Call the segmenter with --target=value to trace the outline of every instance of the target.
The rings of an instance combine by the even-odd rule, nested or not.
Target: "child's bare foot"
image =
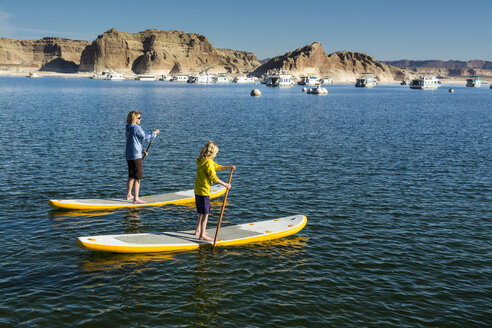
[[[134,197],[132,196],[127,196],[126,199],[128,201],[133,201],[134,199]]]
[[[204,235],[200,237],[199,240],[208,241],[213,241],[214,239],[206,235]]]
[[[196,230],[195,232],[195,236],[198,237],[199,237],[201,233],[199,232],[201,231]]]
[[[145,204],[146,202],[139,199],[134,199],[133,203],[136,204]]]

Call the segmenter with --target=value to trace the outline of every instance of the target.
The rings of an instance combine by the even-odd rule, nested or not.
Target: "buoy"
[[[449,90],[450,93],[453,93],[454,91],[453,87],[452,89],[451,87]]]
[[[253,96],[257,97],[261,96],[261,91],[259,89],[255,89],[251,91],[251,96]]]

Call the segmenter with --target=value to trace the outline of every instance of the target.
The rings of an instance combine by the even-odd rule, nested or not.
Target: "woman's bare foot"
[[[200,237],[199,240],[207,241],[211,241],[215,240],[207,235],[204,235]]]
[[[144,204],[147,202],[140,200],[142,199],[134,199],[133,202],[135,204]]]
[[[198,237],[200,236],[201,232],[197,230],[195,232],[195,236]]]
[[[126,199],[128,201],[133,201],[134,199],[134,197],[132,196],[127,196]]]

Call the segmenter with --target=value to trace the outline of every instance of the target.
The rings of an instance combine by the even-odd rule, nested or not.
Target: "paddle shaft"
[[[226,192],[224,199],[224,201],[222,207],[221,212],[218,223],[214,240],[212,251],[213,254],[215,247],[219,232],[221,223],[225,209],[227,199],[229,191],[229,189],[227,189]],[[232,176],[234,169],[231,169],[231,170],[228,183],[231,184]]]
[[[148,154],[150,148],[155,139],[156,139],[157,135],[157,133],[153,139],[152,139],[147,148],[142,158],[142,160],[144,160]]]

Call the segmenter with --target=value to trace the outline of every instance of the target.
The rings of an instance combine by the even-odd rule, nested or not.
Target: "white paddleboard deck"
[[[194,250],[203,247],[208,247],[212,246],[213,242],[201,241],[194,235],[194,230],[170,232],[152,234],[148,233],[134,234],[107,235],[78,237],[77,244],[82,248],[94,251],[100,251],[120,253],[135,253]],[[285,237],[294,234],[303,229],[307,222],[307,218],[303,215],[297,215],[277,219],[222,227],[221,226],[216,246],[238,245]],[[213,238],[215,235],[216,228],[207,229],[209,236]]]
[[[106,210],[131,207],[160,206],[171,204],[175,204],[175,205],[195,202],[194,201],[195,197],[193,188],[192,190],[188,190],[170,193],[148,196],[140,197],[147,203],[143,204],[135,204],[131,201],[124,199],[113,198],[109,199],[78,199],[56,200],[50,200],[49,205],[57,208],[77,210]],[[212,185],[210,199],[215,198],[222,195],[226,192],[226,188],[221,185]]]

